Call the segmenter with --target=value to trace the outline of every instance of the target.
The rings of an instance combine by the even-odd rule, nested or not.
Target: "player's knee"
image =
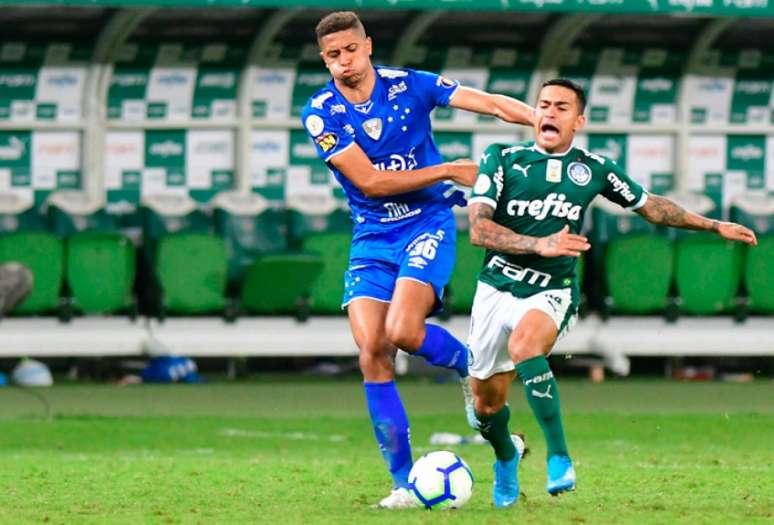
[[[476,398],[475,403],[475,410],[477,415],[485,417],[492,416],[501,410],[505,403],[505,399],[480,398]]]
[[[523,330],[513,336],[509,342],[508,349],[511,358],[514,363],[518,363],[545,353],[546,349],[546,345],[534,333],[529,330]]]
[[[423,323],[418,326],[403,319],[388,319],[386,326],[386,335],[389,342],[398,348],[408,352],[414,352],[418,351],[422,344],[425,334]]]
[[[365,352],[361,350],[359,357],[359,366],[364,377],[368,381],[382,381],[391,379],[393,375],[393,360],[385,353],[375,353]]]

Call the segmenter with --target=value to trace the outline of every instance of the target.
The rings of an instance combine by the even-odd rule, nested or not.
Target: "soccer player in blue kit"
[[[315,29],[322,59],[333,78],[326,86],[310,98],[301,115],[304,128],[347,195],[355,224],[342,306],[346,306],[364,380],[365,395],[376,438],[393,479],[393,491],[378,504],[384,508],[402,508],[416,505],[407,488],[412,461],[407,416],[394,382],[393,363],[396,347],[422,357],[432,364],[457,370],[462,378],[469,422],[475,423],[468,382],[467,347],[439,325],[426,324],[426,318],[441,309],[443,291],[454,266],[456,231],[451,206],[466,204],[461,192],[447,181],[471,187],[478,171],[476,163],[466,160],[444,163],[431,135],[430,113],[436,106],[448,106],[494,116],[511,123],[531,125],[534,112],[533,107],[509,97],[481,92],[428,72],[371,65],[372,43],[355,12],[335,12],[323,18]]]

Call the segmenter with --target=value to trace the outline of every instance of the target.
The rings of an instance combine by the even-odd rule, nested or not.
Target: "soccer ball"
[[[415,462],[409,474],[410,491],[420,504],[427,509],[456,509],[462,507],[471,497],[474,481],[472,472],[466,463],[457,455],[448,451],[435,451],[424,455],[419,460]]]

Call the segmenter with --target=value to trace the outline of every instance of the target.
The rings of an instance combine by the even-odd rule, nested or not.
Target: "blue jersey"
[[[328,165],[346,193],[355,223],[355,237],[377,231],[384,233],[401,228],[457,204],[464,204],[461,194],[451,183],[442,182],[419,190],[381,198],[368,198],[348,179],[330,163],[331,159],[357,143],[377,169],[394,171],[418,169],[441,163],[442,158],[432,138],[430,112],[437,106],[446,106],[458,88],[457,83],[432,73],[407,69],[375,66],[376,80],[370,101],[353,105],[339,92],[332,80],[308,101],[301,116],[304,127],[314,143],[318,154]]]

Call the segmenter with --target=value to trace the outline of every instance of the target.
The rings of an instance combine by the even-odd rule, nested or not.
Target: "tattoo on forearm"
[[[710,230],[718,233],[720,224],[718,221],[712,220],[689,212],[676,203],[669,199],[658,195],[650,195],[646,203],[642,208],[641,214],[649,221],[656,224],[696,230]]]
[[[470,220],[470,229],[471,241],[475,244],[498,252],[515,254],[534,253],[537,242],[537,238],[517,234],[511,230],[493,221],[494,209],[490,206],[479,203],[474,203],[469,214]]]

